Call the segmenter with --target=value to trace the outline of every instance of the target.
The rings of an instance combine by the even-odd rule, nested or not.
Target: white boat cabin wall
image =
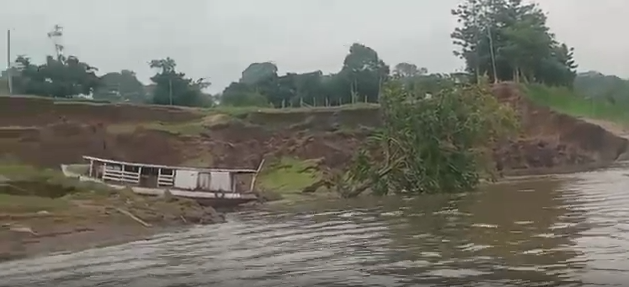
[[[252,187],[257,170],[243,169],[204,169],[183,167],[156,165],[124,162],[102,159],[85,156],[84,159],[90,162],[88,176],[92,178],[99,179],[107,183],[130,186],[135,186],[151,188],[176,189],[194,191],[202,191],[232,193],[239,193],[250,192]]]

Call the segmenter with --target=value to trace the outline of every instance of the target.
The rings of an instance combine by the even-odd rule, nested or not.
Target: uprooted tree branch
[[[412,91],[397,83],[391,83],[386,88],[381,99],[381,109],[383,124],[363,145],[357,152],[347,171],[340,173],[331,173],[316,185],[335,189],[344,197],[355,197],[368,190],[377,195],[385,195],[391,193],[412,195],[416,194],[446,192],[461,192],[473,190],[484,176],[493,178],[495,168],[490,153],[492,144],[517,130],[517,119],[513,110],[509,107],[501,105],[490,93],[487,85],[449,85],[431,97],[426,97],[426,93],[419,90]],[[306,192],[318,187],[314,186]]]

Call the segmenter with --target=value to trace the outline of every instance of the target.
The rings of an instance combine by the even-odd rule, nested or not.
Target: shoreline
[[[84,224],[80,225],[48,223],[46,229],[38,228],[23,227],[12,230],[0,230],[0,263],[60,254],[73,253],[95,248],[99,248],[124,244],[137,241],[147,240],[156,235],[184,230],[199,225],[195,224],[184,224],[178,225],[172,224],[147,227],[139,225],[137,222],[113,220],[107,223],[101,222],[90,225]]]
[[[157,234],[168,231],[170,229],[154,228],[143,228],[135,226],[105,225],[98,225],[97,227],[89,228],[77,228],[73,230],[69,230],[37,235],[24,232],[14,232],[7,236],[2,236],[3,244],[0,244],[0,263],[5,262],[61,254],[72,253],[90,249],[118,245],[136,241],[145,240]],[[5,242],[7,238],[10,242]]]
[[[74,252],[92,248],[119,244],[146,239],[157,234],[186,228],[192,226],[222,223],[226,219],[212,207],[204,206],[193,200],[169,196],[153,197],[141,196],[127,189],[115,190],[102,185],[87,185],[62,177],[54,177],[43,179],[30,177],[23,180],[6,180],[0,186],[0,262],[39,256],[60,252]],[[58,184],[52,179],[64,181]]]
[[[199,226],[198,221],[192,220],[188,221],[181,215],[173,216],[165,214],[142,218],[151,226],[146,226],[126,215],[114,212],[107,212],[98,214],[86,213],[68,215],[37,212],[26,214],[0,214],[0,263],[52,255],[79,252],[88,249],[119,245],[136,241],[147,240],[156,235],[184,230],[193,226]],[[339,199],[336,194],[324,191],[320,191],[314,194],[305,194],[297,193],[285,194],[283,199],[241,206],[234,211],[279,209],[283,206],[290,206],[314,200],[330,200]],[[623,161],[617,161],[608,164],[584,165],[570,167],[563,169],[548,170],[544,172],[529,170],[527,174],[517,173],[505,173],[503,177],[496,182],[485,184],[498,184],[525,179],[588,171],[601,168],[613,167]],[[220,220],[214,220],[202,225],[219,224],[225,221]]]

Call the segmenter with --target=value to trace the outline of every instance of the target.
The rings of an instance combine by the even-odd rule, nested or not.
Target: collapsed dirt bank
[[[522,131],[519,137],[498,145],[494,151],[494,157],[499,167],[503,168],[506,174],[520,175],[562,172],[573,172],[582,169],[605,166],[615,161],[619,156],[627,151],[628,143],[627,139],[613,133],[596,124],[550,110],[549,108],[537,106],[524,96],[516,85],[512,83],[502,83],[493,87],[493,92],[501,102],[508,104],[515,108],[521,120]]]
[[[256,168],[262,157],[274,158],[316,159],[320,165],[333,168],[341,166],[346,163],[371,128],[379,124],[378,108],[371,106],[352,108],[273,110],[225,111],[207,111],[146,106],[116,105],[99,105],[79,103],[56,103],[47,99],[29,98],[0,98],[0,152],[34,166],[55,167],[64,163],[79,163],[83,154],[120,160],[161,164],[182,164],[197,166]],[[521,136],[495,146],[494,157],[498,167],[506,174],[535,174],[568,170],[572,171],[581,167],[602,166],[612,162],[627,149],[627,139],[617,136],[598,125],[555,112],[535,105],[520,93],[520,89],[512,83],[502,83],[493,88],[494,94],[503,102],[514,106],[521,118],[522,130]]]

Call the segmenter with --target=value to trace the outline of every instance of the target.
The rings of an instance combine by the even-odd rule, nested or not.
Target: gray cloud
[[[4,30],[11,28],[13,32],[13,55],[26,54],[39,62],[54,49],[46,34],[57,23],[65,28],[64,42],[68,54],[72,54],[106,72],[127,69],[135,70],[144,82],[152,73],[147,64],[150,59],[171,56],[178,62],[179,69],[194,77],[210,77],[213,83],[212,92],[218,91],[240,76],[240,72],[251,62],[273,60],[279,67],[281,72],[291,71],[302,72],[320,69],[326,72],[337,72],[351,42],[361,42],[376,49],[384,60],[391,65],[403,61],[412,62],[436,72],[444,72],[463,68],[463,63],[452,55],[453,48],[449,35],[457,23],[449,12],[459,1],[455,0],[394,0],[390,1],[326,0],[196,0],[178,1],[156,0],[111,0],[105,1],[83,0],[22,0],[11,2],[10,7],[0,10],[0,28]],[[589,0],[551,0],[540,4],[549,14],[549,24],[560,40],[576,47],[576,57],[581,70],[595,70],[629,77],[629,65],[624,64],[629,45],[624,36],[617,37],[618,30],[629,25],[629,2],[622,0],[593,1]],[[0,55],[6,55],[5,43],[1,40]],[[7,66],[3,56],[0,65]]]

